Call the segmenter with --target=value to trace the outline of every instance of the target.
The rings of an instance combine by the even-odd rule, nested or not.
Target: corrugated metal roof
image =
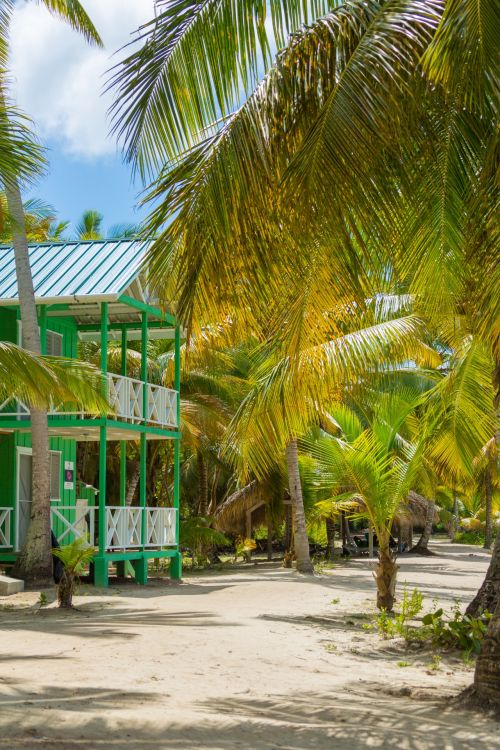
[[[104,240],[100,241],[81,241],[52,243],[30,244],[29,250],[36,300],[72,297],[117,297],[126,290],[138,275],[152,240]],[[18,291],[13,247],[0,246],[0,303],[15,303],[18,298]]]

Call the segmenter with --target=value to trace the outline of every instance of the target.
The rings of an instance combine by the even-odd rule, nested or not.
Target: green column
[[[108,582],[108,563],[105,556],[106,544],[106,490],[107,468],[107,429],[105,424],[100,426],[99,439],[99,495],[98,518],[98,555],[94,561],[95,569],[95,585],[100,586],[106,586]],[[108,344],[108,303],[101,303],[101,368],[103,375],[103,387],[107,393]]]
[[[180,504],[180,436],[174,439],[174,507],[176,510],[176,531],[177,551],[176,556],[171,559],[170,574],[172,579],[179,580],[182,575],[182,558],[179,549]],[[180,432],[180,379],[181,373],[180,350],[180,328],[176,325],[175,334],[174,371],[174,388],[177,393],[176,414],[177,420],[177,431]]]
[[[46,345],[47,341],[47,313],[45,304],[44,305],[39,306],[39,322],[41,355],[46,355],[47,347]]]
[[[140,465],[139,488],[139,504],[142,509],[141,540],[143,554],[142,559],[135,564],[136,581],[141,584],[147,584],[147,559],[144,555],[144,545],[146,541],[146,531],[147,515],[146,511],[147,499],[147,489],[146,485],[147,477],[147,438],[145,430],[140,436]],[[143,409],[143,427],[145,428],[147,424],[147,354],[148,332],[148,322],[147,313],[142,312],[141,337],[141,380],[143,384],[143,397],[142,401]]]
[[[125,506],[126,500],[126,441],[121,441],[120,446],[120,504]],[[127,376],[127,329],[123,325],[121,339],[121,376]]]

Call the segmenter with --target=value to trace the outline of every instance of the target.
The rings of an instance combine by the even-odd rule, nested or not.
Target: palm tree
[[[500,678],[499,674],[500,652],[500,534],[497,535],[491,562],[484,582],[476,597],[467,610],[467,614],[478,614],[485,610],[492,612],[493,616],[490,621],[480,654],[477,659],[473,686],[466,691],[466,696],[483,710],[491,707],[497,710],[500,708]]]
[[[87,411],[96,413],[109,407],[102,395],[102,384],[100,371],[90,364],[78,361],[37,355],[12,343],[0,341],[0,402],[13,399],[19,399],[32,407],[44,408],[51,402],[77,402]]]
[[[379,560],[376,571],[377,599],[377,608],[392,612],[395,596],[397,564],[390,546],[392,524],[399,507],[415,484],[422,467],[422,450],[424,442],[420,434],[418,441],[410,441],[404,437],[408,423],[414,416],[415,403],[394,394],[381,399],[369,425],[363,429],[362,422],[349,414],[349,434],[342,432],[340,437],[321,438],[315,441],[305,441],[305,445],[317,462],[319,483],[322,490],[329,489],[334,493],[332,499],[321,502],[321,507],[325,509],[330,506],[367,518],[370,526],[375,532],[379,545]]]
[[[80,220],[76,227],[76,235],[79,240],[98,240],[103,239],[102,228],[103,216],[100,212],[90,209],[84,211]]]
[[[56,222],[56,213],[53,207],[38,199],[29,199],[23,203],[23,208],[25,216],[26,229],[27,237],[30,242],[42,242],[52,239],[58,239],[68,226],[69,222]],[[0,242],[6,244],[12,241],[12,227],[7,207],[7,201],[4,191],[0,195]]]
[[[5,192],[9,217],[12,227],[12,240],[14,248],[24,342],[25,347],[36,354],[40,354],[40,340],[32,277],[30,268],[26,222],[21,195],[20,181],[33,175],[33,167],[39,166],[40,160],[39,149],[25,130],[21,130],[12,122],[5,93],[7,64],[9,23],[13,7],[13,2],[5,2],[3,6],[0,28],[0,119],[8,130],[6,148],[1,150],[0,174]],[[34,408],[31,412],[33,465],[32,470],[33,496],[31,520],[24,544],[15,566],[17,575],[24,578],[44,580],[50,579],[52,567],[50,530],[49,475],[49,444],[47,414],[43,409]],[[81,32],[90,43],[102,44],[92,23],[78,0],[44,0],[44,4],[50,12],[67,21],[71,27]],[[17,163],[12,166],[13,156],[17,156]]]

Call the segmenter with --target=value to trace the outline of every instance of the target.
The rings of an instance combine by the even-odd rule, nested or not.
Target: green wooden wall
[[[18,432],[0,435],[0,507],[10,507],[14,508],[13,528],[15,528],[16,520],[15,516],[17,489],[16,485],[17,467],[17,447],[31,447],[31,433]],[[76,496],[76,476],[73,490],[65,490],[63,476],[65,461],[72,461],[76,469],[76,440],[55,437],[50,439],[50,450],[61,451],[61,462],[60,489],[61,501],[52,503],[55,507],[75,504]],[[47,328],[63,335],[63,357],[77,358],[78,343],[77,326],[72,318],[48,318]],[[17,321],[19,316],[18,311],[14,309],[0,308],[0,340],[9,341],[17,343],[18,333]],[[71,518],[71,512],[64,512],[67,517]],[[59,531],[56,524],[55,532]]]

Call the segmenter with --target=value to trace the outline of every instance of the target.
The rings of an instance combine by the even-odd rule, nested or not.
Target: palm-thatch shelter
[[[275,491],[272,486],[253,480],[242,488],[235,491],[217,508],[214,514],[216,528],[227,533],[231,533],[251,538],[252,531],[257,527],[269,524],[269,509],[272,503],[273,522],[278,522],[284,519],[285,507],[277,508]],[[291,500],[284,498],[282,506],[289,504]]]
[[[254,480],[242,488],[235,491],[217,508],[214,515],[216,528],[222,531],[250,537],[254,528],[268,524],[267,508],[274,497],[269,487]],[[400,504],[393,523],[393,535],[411,544],[412,530],[421,530],[425,527],[427,511],[429,502],[425,497],[411,490],[406,502]],[[439,518],[437,505],[434,511],[434,523],[438,522]],[[285,498],[281,515],[284,517],[286,505],[291,502]]]

